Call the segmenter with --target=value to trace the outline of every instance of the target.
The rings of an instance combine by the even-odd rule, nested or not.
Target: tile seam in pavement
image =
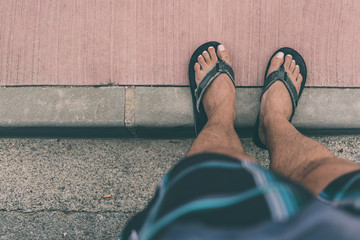
[[[0,137],[4,131],[11,135],[12,129],[35,128],[42,129],[60,128],[67,127],[73,129],[88,128],[88,130],[99,128],[107,128],[109,132],[121,130],[117,136],[129,136],[133,137],[150,136],[160,136],[175,133],[181,133],[186,136],[193,134],[193,110],[189,87],[120,86],[102,87],[79,87],[65,88],[58,86],[51,87],[8,87],[0,89],[0,100],[3,104],[0,113]],[[360,88],[306,88],[300,102],[293,121],[294,125],[301,129],[332,129],[348,130],[355,129],[359,132],[360,126]],[[238,129],[251,129],[258,113],[260,88],[256,87],[236,88],[237,96],[237,117],[235,125]]]
[[[124,109],[124,122],[125,126],[133,137],[136,137],[136,129],[134,128],[135,124],[135,86],[126,86],[125,89]]]

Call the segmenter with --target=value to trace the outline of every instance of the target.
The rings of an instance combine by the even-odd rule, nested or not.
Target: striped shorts
[[[344,175],[330,183],[319,196],[314,196],[301,186],[287,178],[253,163],[232,158],[227,156],[216,154],[200,154],[184,159],[165,175],[158,188],[154,197],[145,209],[130,220],[122,233],[120,238],[124,240],[147,239],[162,239],[169,227],[185,223],[206,226],[211,228],[234,229],[250,229],[264,222],[286,222],[314,201],[320,201],[355,213],[359,213],[360,185],[360,171]]]

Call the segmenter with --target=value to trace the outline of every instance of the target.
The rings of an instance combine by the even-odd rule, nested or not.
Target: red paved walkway
[[[187,64],[192,51],[200,44],[209,40],[217,40],[222,42],[231,50],[238,86],[253,86],[261,84],[268,57],[280,46],[289,46],[299,50],[303,55],[309,67],[309,86],[360,86],[360,0],[299,0],[295,1],[275,0],[222,0],[180,0],[10,0],[0,0],[0,85],[96,85],[100,84],[143,85],[187,85]]]

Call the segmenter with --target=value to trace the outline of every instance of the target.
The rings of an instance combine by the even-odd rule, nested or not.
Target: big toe
[[[267,73],[267,76],[269,76],[269,74],[279,69],[282,64],[283,64],[284,60],[284,53],[282,52],[278,52],[271,60],[270,66]]]
[[[217,53],[220,59],[224,60],[224,61],[230,65],[231,65],[231,62],[229,52],[225,49],[224,45],[219,45],[217,49]]]

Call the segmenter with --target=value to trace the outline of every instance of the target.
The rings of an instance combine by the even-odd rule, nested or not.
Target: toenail
[[[287,55],[288,57],[292,57],[292,55],[288,54]]]
[[[278,58],[282,59],[284,57],[284,53],[283,52],[279,52],[276,54],[276,58]]]
[[[295,63],[295,60],[292,60],[293,63]]]
[[[203,55],[199,55],[198,58],[201,58],[202,56]]]
[[[224,45],[219,45],[218,48],[219,51],[224,51],[225,49]]]
[[[203,51],[203,53],[201,54],[206,54],[207,52],[208,51]]]
[[[207,49],[213,49],[215,47],[211,46]]]

